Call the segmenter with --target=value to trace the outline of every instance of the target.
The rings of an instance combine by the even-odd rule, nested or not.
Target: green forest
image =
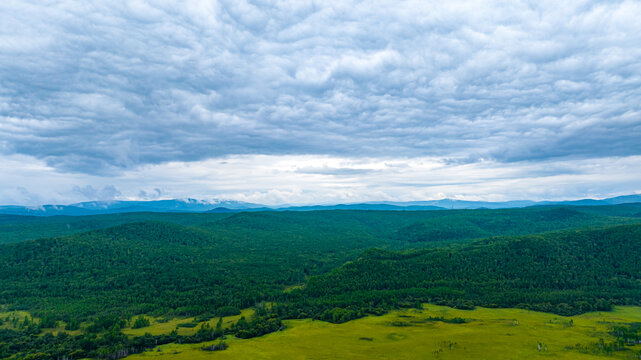
[[[0,216],[0,312],[27,311],[36,318],[0,317],[0,358],[31,359],[121,358],[166,343],[200,343],[233,335],[238,338],[251,338],[284,329],[283,319],[312,319],[340,323],[370,315],[381,315],[393,309],[420,307],[423,302],[463,309],[516,307],[563,315],[609,310],[614,305],[641,305],[641,203],[611,206],[538,207],[494,210],[380,211],[336,210],[296,212],[186,213],[138,213],[74,217],[60,216],[45,218],[18,216]],[[166,334],[160,335],[128,336],[121,331],[127,326],[143,328],[149,325],[145,316],[219,318],[238,314],[245,308],[255,308],[254,316],[240,319],[229,328],[201,326],[193,335]],[[617,329],[627,339],[638,335],[638,328]],[[45,330],[64,324],[65,330],[54,335]]]

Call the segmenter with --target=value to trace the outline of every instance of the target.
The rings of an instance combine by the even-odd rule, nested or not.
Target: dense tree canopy
[[[355,261],[346,264],[326,274],[310,278],[305,289],[295,291],[289,295],[293,303],[311,304],[311,312],[318,314],[332,306],[341,307],[349,303],[347,308],[367,313],[372,307],[393,307],[419,301],[432,301],[460,307],[486,306],[493,307],[519,307],[567,315],[596,310],[608,310],[612,304],[641,304],[641,225],[627,225],[594,230],[576,230],[527,236],[492,238],[464,246],[404,252],[392,252],[380,250],[369,250]]]
[[[41,320],[22,322],[0,329],[0,357],[16,355],[35,359],[61,355],[68,358],[95,357],[121,357],[162,343],[211,341],[222,336],[220,329],[202,328],[189,338],[174,334],[129,338],[120,332],[126,321],[137,315],[176,316],[207,314],[211,316],[235,315],[242,309],[267,301],[273,306],[260,308],[255,318],[241,320],[228,331],[239,337],[257,336],[282,328],[282,318],[314,318],[340,323],[369,314],[380,314],[392,308],[420,306],[421,302],[429,301],[465,308],[476,306],[516,306],[569,315],[596,309],[607,309],[613,304],[639,304],[641,225],[620,225],[640,223],[634,206],[592,207],[544,207],[504,210],[392,211],[351,211],[263,212],[228,214],[126,214],[47,219],[24,217],[0,217],[0,237],[7,234],[13,242],[20,233],[61,235],[73,229],[96,229],[88,232],[0,245],[0,305],[6,310],[28,310]],[[67,330],[80,329],[81,335],[42,335],[40,329],[53,326],[64,320]],[[146,317],[137,317],[134,326],[144,328]],[[296,284],[301,288],[286,291]]]

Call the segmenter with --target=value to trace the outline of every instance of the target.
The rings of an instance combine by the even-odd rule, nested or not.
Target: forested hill
[[[194,315],[207,312],[214,313],[229,306],[240,308],[248,307],[270,295],[280,293],[285,284],[303,281],[302,267],[283,259],[276,261],[267,258],[268,252],[257,254],[248,249],[247,242],[223,241],[204,229],[159,222],[143,222],[122,225],[112,228],[59,238],[46,239],[3,245],[0,254],[0,303],[51,315],[61,320],[81,319],[100,314],[116,313],[124,317],[139,313]]]
[[[578,207],[546,207],[505,210],[460,210],[413,212],[359,211],[259,212],[228,214],[143,214],[88,218],[85,226],[102,226],[114,221],[125,224],[65,236],[0,244],[0,309],[28,311],[42,322],[0,328],[0,357],[36,355],[56,349],[59,358],[120,357],[124,348],[140,351],[161,343],[180,341],[199,342],[216,338],[222,334],[204,329],[200,335],[188,339],[171,335],[130,339],[120,332],[126,321],[139,314],[163,317],[229,315],[264,302],[270,302],[269,310],[257,306],[257,318],[242,321],[230,332],[245,338],[280,329],[282,318],[315,318],[339,323],[370,314],[380,314],[394,307],[418,306],[425,301],[470,308],[475,305],[521,307],[570,315],[595,309],[607,309],[613,304],[640,304],[641,292],[641,225],[626,225],[640,222],[633,208],[613,207],[590,213]],[[1,223],[35,234],[44,223],[33,218],[3,218]],[[41,336],[42,328],[51,329],[61,319],[68,330],[79,329],[80,335],[59,337]],[[441,236],[458,227],[465,230],[460,236]],[[516,233],[513,237],[492,237],[479,242],[477,237]],[[561,229],[565,231],[522,236],[531,232]],[[60,223],[53,223],[42,231],[58,231]],[[425,239],[425,231],[431,232],[431,239]]]
[[[0,244],[42,238],[63,236],[135,222],[148,221],[160,221],[186,225],[193,225],[205,222],[213,222],[231,215],[229,214],[178,213],[152,213],[138,212],[136,213],[128,213],[82,216],[56,216],[44,217],[13,215],[0,215]]]
[[[466,246],[404,252],[372,250],[366,252],[354,262],[350,262],[327,274],[310,278],[305,289],[292,295],[295,302],[317,304],[320,308],[331,303],[347,303],[362,304],[365,299],[391,304],[416,299],[469,307],[475,305],[494,307],[521,307],[562,314],[573,314],[598,309],[607,309],[608,304],[641,304],[641,225],[626,225],[593,230],[575,230],[527,236],[491,238]]]
[[[136,214],[134,219],[149,217],[185,223],[198,223],[193,226],[154,221],[139,222],[68,236],[0,245],[0,303],[16,308],[50,314],[62,320],[73,318],[83,319],[102,313],[116,312],[126,317],[141,312],[163,314],[198,314],[202,312],[215,312],[227,306],[239,308],[250,306],[259,301],[276,299],[285,287],[304,283],[308,277],[325,273],[371,248],[385,248],[389,250],[404,250],[447,245],[452,241],[470,241],[483,235],[512,234],[526,234],[536,231],[600,226],[633,222],[639,219],[585,213],[572,208],[543,207],[526,209],[405,212],[355,211],[265,212],[231,214],[169,214],[163,219],[160,214]],[[414,224],[421,224],[420,229],[443,235],[454,228],[466,230],[464,225],[471,224],[482,230],[465,233],[454,238],[445,236],[430,242],[416,242],[414,237],[402,234]],[[108,215],[107,221],[122,221],[123,215]],[[30,219],[21,225],[39,226],[40,222]],[[359,276],[344,283],[359,282]],[[393,281],[403,281],[405,275]],[[89,221],[102,221],[93,217]]]
[[[34,239],[69,235],[133,222],[150,221],[159,221],[185,225],[203,226],[217,232],[240,231],[250,236],[257,235],[252,231],[296,233],[304,237],[317,234],[320,226],[329,237],[337,233],[364,232],[376,237],[423,243],[415,246],[439,246],[452,241],[499,235],[513,235],[578,227],[611,225],[641,221],[641,204],[623,204],[610,206],[535,207],[519,209],[485,210],[397,211],[328,210],[322,211],[294,212],[200,213],[130,213],[84,216],[62,216],[40,217],[9,215],[0,215],[0,244]]]
[[[465,239],[490,237],[492,236],[530,234],[571,228],[586,227],[597,227],[607,225],[633,222],[636,220],[603,216],[609,212],[593,213],[587,208],[559,207],[532,207],[523,209],[495,210],[487,210],[443,212],[442,216],[429,218],[399,229],[394,233],[394,237],[401,240],[413,242],[450,242]],[[611,207],[609,211],[617,215],[621,214],[632,215],[624,212],[620,207]]]

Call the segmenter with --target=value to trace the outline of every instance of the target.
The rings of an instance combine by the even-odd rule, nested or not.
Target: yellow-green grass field
[[[11,311],[9,312],[0,312],[0,318],[4,320],[7,319],[17,318],[21,323],[24,319],[26,317],[31,321],[39,322],[41,320],[39,318],[32,316],[29,312],[25,311]],[[52,329],[43,329],[42,335],[47,333],[51,333],[56,334],[62,331],[65,331],[71,335],[78,335],[82,333],[82,330],[78,330],[70,331],[65,329],[66,326],[64,322],[59,321],[57,327]],[[13,329],[15,328],[10,321],[8,322],[4,322],[0,327],[0,328]],[[82,326],[86,326],[87,324],[83,322]]]
[[[220,318],[215,317],[208,321],[198,323],[196,327],[189,328],[183,327],[178,327],[179,324],[191,323],[194,322],[195,317],[181,318],[175,318],[167,320],[147,316],[151,323],[150,326],[137,329],[133,329],[130,327],[123,329],[122,332],[130,336],[141,336],[147,333],[154,335],[169,334],[175,329],[179,335],[193,335],[203,324],[207,323],[214,329]],[[236,323],[243,315],[248,320],[253,314],[253,309],[243,309],[239,315],[223,317],[223,328],[228,328],[232,323]],[[131,319],[130,324],[134,323],[134,318]]]
[[[195,318],[191,317],[173,318],[165,320],[156,317],[146,316],[151,322],[150,326],[136,329],[129,327],[122,329],[123,333],[132,337],[141,336],[147,333],[154,335],[169,334],[175,329],[179,335],[193,335],[203,325],[207,323],[214,329],[219,319],[218,317],[213,318],[208,321],[198,322],[195,327],[179,327],[178,324],[190,323],[194,322]],[[29,312],[23,311],[12,311],[10,312],[0,312],[0,318],[4,319],[16,317],[21,323],[26,317],[33,321],[39,322],[40,319],[32,316]],[[77,335],[83,333],[83,329],[90,324],[86,323],[81,323],[81,329],[72,331],[66,330],[65,322],[59,321],[57,327],[52,329],[44,329],[42,334],[51,333],[55,334],[64,331],[72,335]],[[228,328],[233,323],[235,323],[243,316],[249,320],[255,311],[252,309],[243,309],[239,315],[223,317],[223,328]],[[5,322],[0,327],[11,329],[13,327],[11,322]],[[130,324],[134,323],[135,317],[130,320]]]
[[[372,316],[342,324],[308,320],[295,320],[285,321],[287,330],[256,338],[244,340],[231,337],[225,340],[230,347],[225,351],[209,352],[201,350],[202,344],[171,344],[160,346],[148,352],[127,357],[132,360],[155,359],[159,360],[206,359],[441,359],[595,359],[600,356],[586,354],[569,348],[579,344],[585,345],[597,342],[601,337],[608,341],[612,339],[607,332],[612,325],[636,322],[641,322],[641,307],[617,307],[611,312],[596,312],[570,317],[517,309],[496,309],[478,308],[474,310],[459,310],[441,306],[425,305],[423,310],[408,310],[394,311],[379,317]],[[467,323],[459,324],[446,323],[439,321],[429,321],[429,317],[441,317],[447,319],[458,317],[466,319]],[[612,358],[629,358],[631,352],[618,352]]]
[[[34,319],[31,314],[25,311],[11,311],[9,312],[0,312],[0,319],[5,320],[10,319],[17,318],[19,322],[25,321],[23,320],[26,316],[30,321]],[[0,328],[5,328],[10,329],[14,328],[11,321],[4,321],[0,326]]]

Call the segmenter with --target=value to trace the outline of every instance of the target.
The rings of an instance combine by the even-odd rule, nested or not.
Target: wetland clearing
[[[477,308],[473,310],[460,310],[449,307],[425,304],[423,310],[413,309],[394,311],[382,316],[371,316],[341,324],[310,320],[287,320],[285,330],[252,339],[237,339],[230,336],[224,341],[230,346],[225,351],[211,352],[201,350],[203,344],[167,344],[141,354],[132,355],[131,359],[346,359],[526,359],[537,358],[558,359],[633,358],[632,351],[618,352],[611,356],[593,354],[577,348],[577,343],[583,347],[598,343],[601,339],[612,340],[609,330],[615,325],[641,322],[641,307],[617,307],[611,312],[593,312],[571,317],[518,309],[499,309]]]

